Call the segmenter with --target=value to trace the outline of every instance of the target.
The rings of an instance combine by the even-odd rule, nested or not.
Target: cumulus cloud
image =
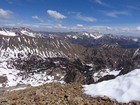
[[[79,27],[83,27],[83,25],[82,24],[78,24],[75,26]]]
[[[32,16],[32,18],[37,20],[41,22],[43,22],[43,21],[40,17],[36,16]]]
[[[96,18],[92,17],[84,16],[79,13],[76,15],[76,17],[77,19],[88,22],[96,22],[98,20]]]
[[[54,18],[57,19],[63,19],[68,18],[66,16],[56,11],[52,10],[47,10],[48,15],[49,15]]]
[[[1,8],[0,9],[0,18],[3,19],[7,19],[12,17],[13,13],[13,12],[9,10],[5,10]]]
[[[121,15],[126,15],[126,16],[130,14],[129,12],[125,11],[113,11],[111,12],[104,12],[104,14],[110,17],[112,17],[116,18],[120,16]]]

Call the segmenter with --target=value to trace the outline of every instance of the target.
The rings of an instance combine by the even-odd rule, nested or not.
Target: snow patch
[[[16,36],[15,32],[10,31],[6,31],[2,30],[4,31],[0,31],[0,35],[9,36]]]
[[[103,69],[99,71],[94,73],[93,77],[95,82],[96,81],[97,81],[101,78],[107,75],[112,75],[117,76],[120,72],[122,70],[116,70],[104,69],[103,71]]]
[[[137,42],[138,40],[139,39],[136,38],[132,39],[133,41]]]
[[[21,30],[21,33],[28,36],[35,37],[35,35],[31,32],[29,32],[25,30]]]
[[[101,82],[96,84],[86,85],[82,86],[84,87],[84,93],[88,95],[90,95],[94,97],[102,96],[106,96],[112,99],[114,99],[118,101],[119,102],[123,102],[127,103],[131,101],[140,101],[140,94],[139,96],[140,90],[140,83],[139,85],[140,77],[140,69],[136,69],[131,72],[125,75],[120,76],[112,80],[106,81]]]

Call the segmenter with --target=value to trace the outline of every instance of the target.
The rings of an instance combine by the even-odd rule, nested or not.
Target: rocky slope
[[[110,98],[104,97],[100,98],[102,97],[93,98],[89,96],[84,95],[82,91],[82,85],[80,84],[64,84],[53,83],[42,86],[33,88],[31,88],[25,90],[21,90],[9,92],[5,92],[1,93],[0,102],[1,105],[140,105],[140,103],[138,102],[132,102],[125,104],[127,103],[119,103],[115,101],[108,99]]]

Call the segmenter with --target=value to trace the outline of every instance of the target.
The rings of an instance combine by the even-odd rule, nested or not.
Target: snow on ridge
[[[88,37],[93,37],[91,38],[98,39],[102,37],[104,35],[98,32],[88,33],[90,32],[83,32],[82,34],[84,37],[84,35]]]
[[[137,42],[138,40],[139,39],[136,38],[132,39],[133,41]]]
[[[1,32],[0,30],[0,35],[9,36],[16,36],[15,32],[11,31],[2,30]]]
[[[21,30],[20,32],[25,35],[33,37],[37,36],[33,33],[25,30]]]
[[[106,96],[110,98],[119,102],[127,103],[133,101],[140,101],[140,94],[139,96],[140,90],[140,83],[139,85],[140,77],[140,69],[136,69],[134,70],[129,73],[125,75],[119,76],[116,78],[112,80],[104,81],[96,84],[86,85],[82,86],[84,87],[84,93],[88,95],[90,95],[94,97],[102,96]]]
[[[34,32],[28,29],[24,28],[15,28],[17,29],[11,28],[0,28],[0,35],[9,36],[17,36],[17,33],[25,35],[32,37],[36,37],[37,36],[41,37],[43,35],[40,33]]]
[[[98,39],[102,37],[104,35],[98,32],[92,32],[94,33],[86,32],[81,32],[79,33],[75,33],[75,35],[72,35],[68,34],[67,37],[75,39],[82,38],[84,37],[82,36],[85,36],[89,38],[91,38],[91,37],[95,39]]]

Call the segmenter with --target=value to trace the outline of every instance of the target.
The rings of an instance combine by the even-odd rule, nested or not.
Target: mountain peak
[[[24,27],[18,28],[10,28],[0,27],[0,35],[7,36],[15,36],[24,35],[32,37],[38,37],[39,36],[40,38],[41,34],[33,31],[28,28]]]

